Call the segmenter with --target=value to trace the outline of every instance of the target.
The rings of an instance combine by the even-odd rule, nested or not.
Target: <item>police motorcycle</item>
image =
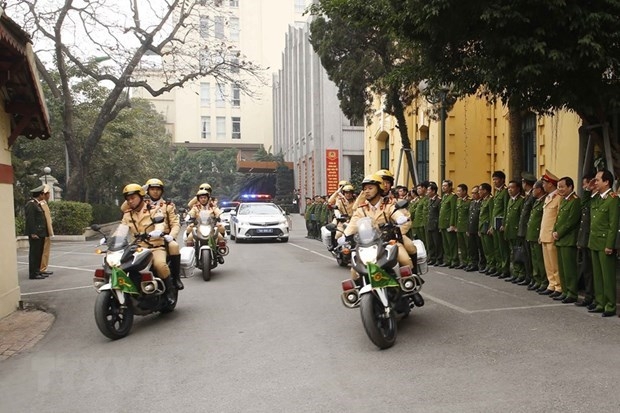
[[[211,280],[211,271],[220,264],[224,264],[224,256],[228,255],[229,249],[224,240],[218,242],[218,234],[217,219],[206,210],[201,210],[196,218],[188,221],[194,225],[192,229],[195,255],[194,260],[197,267],[202,270],[202,275],[205,282]]]
[[[377,227],[369,216],[357,220],[358,232],[354,236],[357,246],[353,249],[351,266],[361,275],[357,281],[350,279],[342,281],[342,301],[346,308],[360,308],[362,324],[370,340],[382,350],[394,345],[397,335],[397,321],[406,317],[414,307],[423,307],[424,300],[420,293],[424,281],[420,275],[427,271],[425,245],[419,240],[414,240],[418,255],[414,258],[415,272],[408,266],[400,267],[397,258],[399,248],[396,242],[403,242],[399,226],[389,222]],[[407,201],[397,201],[396,210],[407,206]]]
[[[348,240],[343,244],[338,244],[336,241],[336,234],[338,231],[337,225],[333,223],[329,223],[321,228],[321,238],[323,243],[331,254],[335,257],[339,266],[346,267],[351,263],[351,252],[355,245],[355,241],[352,239]],[[335,218],[337,222],[343,223],[346,227],[345,223],[349,221],[349,217],[345,215]]]
[[[99,226],[95,224],[90,228],[104,235],[102,243],[107,249],[98,251],[104,255],[102,268],[96,269],[93,280],[94,286],[98,293],[95,304],[94,313],[96,324],[103,335],[114,340],[125,337],[130,333],[133,323],[134,315],[148,315],[156,312],[165,313],[172,312],[176,306],[179,292],[172,285],[171,279],[172,275],[166,280],[160,278],[152,265],[153,257],[152,250],[137,245],[142,241],[147,241],[151,238],[148,233],[133,234],[133,241],[129,243],[130,228],[126,225],[121,224],[111,236],[106,237]],[[154,217],[152,226],[163,222],[164,217]]]

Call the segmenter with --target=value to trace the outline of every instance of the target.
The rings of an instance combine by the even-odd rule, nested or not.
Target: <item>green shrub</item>
[[[55,235],[80,235],[84,233],[84,229],[92,223],[92,208],[90,204],[70,201],[57,201],[49,203]]]
[[[17,216],[16,218],[15,216],[15,230],[16,236],[26,235],[25,234],[25,218],[21,216]]]
[[[92,207],[92,214],[93,218],[92,223],[103,224],[118,221],[122,219],[122,214],[119,207],[115,205],[94,204]]]

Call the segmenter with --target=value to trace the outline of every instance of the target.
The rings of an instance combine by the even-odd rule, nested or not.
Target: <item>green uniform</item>
[[[471,260],[469,252],[468,239],[467,235],[469,219],[469,207],[471,200],[468,195],[463,198],[457,198],[456,213],[457,240],[458,252],[460,256],[460,262],[462,266],[471,264]]]
[[[504,236],[509,246],[509,266],[513,266],[510,271],[513,277],[521,281],[525,279],[525,271],[522,263],[515,262],[514,256],[514,252],[517,246],[521,245],[518,235],[519,223],[524,202],[524,197],[520,195],[514,198],[511,197],[508,201],[506,212],[503,222],[504,230]]]
[[[546,271],[544,265],[542,246],[538,241],[540,232],[545,196],[535,200],[532,206],[527,226],[525,237],[530,249],[532,264],[532,278],[535,284],[535,287],[542,289],[548,287],[548,280],[546,276]]]
[[[423,196],[416,204],[416,209],[414,215],[412,215],[412,225],[415,236],[419,239],[423,241],[425,245],[427,245],[426,228],[426,224],[428,220],[429,214],[429,199],[427,196]]]
[[[618,229],[619,211],[618,213],[619,203],[617,195],[610,190],[600,195],[592,201],[591,208],[590,236],[588,246],[591,251],[593,267],[595,299],[598,311],[603,311],[607,313],[616,313],[616,277],[615,270],[616,254],[606,254],[605,249],[611,249],[615,248],[616,233]]]
[[[457,198],[456,194],[452,193],[444,195],[441,200],[441,205],[439,215],[439,228],[441,232],[444,255],[444,263],[451,266],[458,266],[457,247],[457,236],[455,231],[453,231],[451,227],[456,227],[457,209],[456,211]]]
[[[566,197],[561,200],[557,218],[554,227],[554,232],[557,232],[558,238],[555,242],[558,254],[558,263],[560,282],[564,294],[568,297],[576,299],[578,296],[578,281],[577,238],[581,216],[581,205],[579,197],[574,193]]]
[[[411,221],[413,223],[415,217],[415,213],[417,206],[421,199],[420,197],[415,197],[417,198],[409,200],[408,210]],[[412,225],[410,229],[406,235],[411,239],[415,239],[415,231],[413,225]]]
[[[499,217],[502,221],[505,217],[509,196],[506,187],[504,186],[501,188],[496,190],[493,207],[491,221],[491,225],[493,229],[493,246],[495,251],[497,271],[505,275],[510,273],[509,252],[509,247],[507,242],[503,233],[499,231],[498,222]]]
[[[479,229],[483,252],[486,258],[487,268],[489,273],[495,272],[497,269],[496,255],[494,251],[493,240],[493,236],[488,234],[488,231],[491,225],[491,220],[494,201],[493,196],[491,195],[481,201],[479,217]]]

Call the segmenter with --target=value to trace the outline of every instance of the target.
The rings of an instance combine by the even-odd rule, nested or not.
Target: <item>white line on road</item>
[[[91,285],[87,286],[84,286],[59,289],[42,291],[25,293],[21,293],[21,296],[25,296],[43,294],[57,292],[61,292],[75,290],[89,288],[95,288]]]
[[[319,256],[332,260],[334,260],[333,256],[328,256],[317,252],[302,246],[292,243],[288,242],[290,243],[287,244],[295,247],[312,253]]]
[[[52,268],[67,269],[72,270],[89,272],[93,272],[95,268],[99,268],[102,266],[100,265],[95,265],[91,266],[94,268],[84,268],[74,267],[62,266],[54,265],[50,265],[47,267]],[[23,265],[28,265],[28,262],[19,262],[18,260],[18,264]]]

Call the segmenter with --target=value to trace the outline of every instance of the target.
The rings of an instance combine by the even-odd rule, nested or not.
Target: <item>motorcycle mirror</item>
[[[329,231],[331,232],[336,231],[337,227],[335,224],[331,223],[330,223],[326,225],[325,224],[325,228]]]
[[[182,213],[186,212],[186,209],[184,207],[180,207],[179,209],[178,207],[178,212]]]
[[[395,209],[402,209],[408,206],[410,200],[402,199],[395,203]]]
[[[100,226],[96,224],[93,224],[89,227],[94,231],[99,232],[101,231],[101,227]]]
[[[158,224],[164,222],[164,217],[162,216],[157,216],[152,219],[153,224]]]

